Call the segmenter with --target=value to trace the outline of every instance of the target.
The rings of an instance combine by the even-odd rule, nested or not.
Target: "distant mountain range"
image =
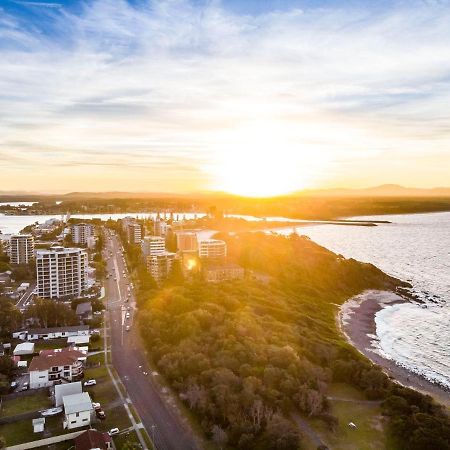
[[[159,198],[239,198],[240,196],[223,192],[170,193],[160,192],[130,192],[122,191],[100,192],[74,192],[63,194],[47,194],[35,192],[23,191],[0,191],[0,201],[20,201],[41,199],[44,197],[50,200],[75,200],[92,198],[105,199],[118,199]],[[411,188],[393,184],[385,184],[379,186],[357,189],[345,188],[317,189],[305,190],[285,195],[279,197],[381,197],[431,197],[435,198],[440,197],[446,197],[450,198],[450,187],[422,188]]]

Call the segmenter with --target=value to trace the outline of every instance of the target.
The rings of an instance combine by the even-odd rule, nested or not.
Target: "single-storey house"
[[[34,352],[34,343],[26,342],[17,345],[14,350],[13,353],[14,356],[27,355],[33,354]]]
[[[76,308],[76,314],[80,320],[88,320],[92,319],[93,315],[92,314],[92,306],[91,302],[84,302],[79,304],[78,304]]]
[[[13,334],[13,338],[16,338],[29,341],[41,339],[47,340],[48,339],[65,338],[73,336],[84,336],[89,335],[89,325],[79,325],[77,326],[58,327],[52,328],[48,328],[32,329],[15,332]]]

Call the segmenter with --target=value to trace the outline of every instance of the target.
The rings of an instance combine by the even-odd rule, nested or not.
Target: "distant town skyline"
[[[0,191],[23,190],[45,192],[95,191],[180,192],[222,191],[244,195],[275,195],[304,189],[361,188],[389,183],[425,188],[448,186],[450,169],[450,10],[448,2],[401,1],[377,2],[326,0],[316,2],[287,0],[261,1],[142,0],[38,1],[3,0],[0,5]]]

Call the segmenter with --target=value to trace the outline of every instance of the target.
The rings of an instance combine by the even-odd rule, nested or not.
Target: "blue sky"
[[[19,189],[53,191],[122,189],[127,190],[190,191],[220,189],[257,195],[282,192],[308,187],[358,187],[391,182],[427,187],[447,184],[450,166],[450,2],[437,0],[405,2],[318,1],[250,1],[144,0],[39,1],[0,0],[0,190]]]

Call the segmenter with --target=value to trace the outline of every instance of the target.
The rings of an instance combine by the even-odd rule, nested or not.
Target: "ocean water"
[[[306,235],[319,244],[346,257],[372,263],[387,273],[403,280],[408,281],[414,286],[412,290],[424,303],[406,303],[386,307],[376,315],[376,324],[380,351],[387,357],[432,381],[440,383],[450,388],[450,212],[439,213],[361,217],[355,218],[361,220],[389,220],[391,224],[381,224],[375,227],[358,227],[325,225],[298,227],[296,233]],[[284,233],[293,232],[291,228],[283,231]]]

